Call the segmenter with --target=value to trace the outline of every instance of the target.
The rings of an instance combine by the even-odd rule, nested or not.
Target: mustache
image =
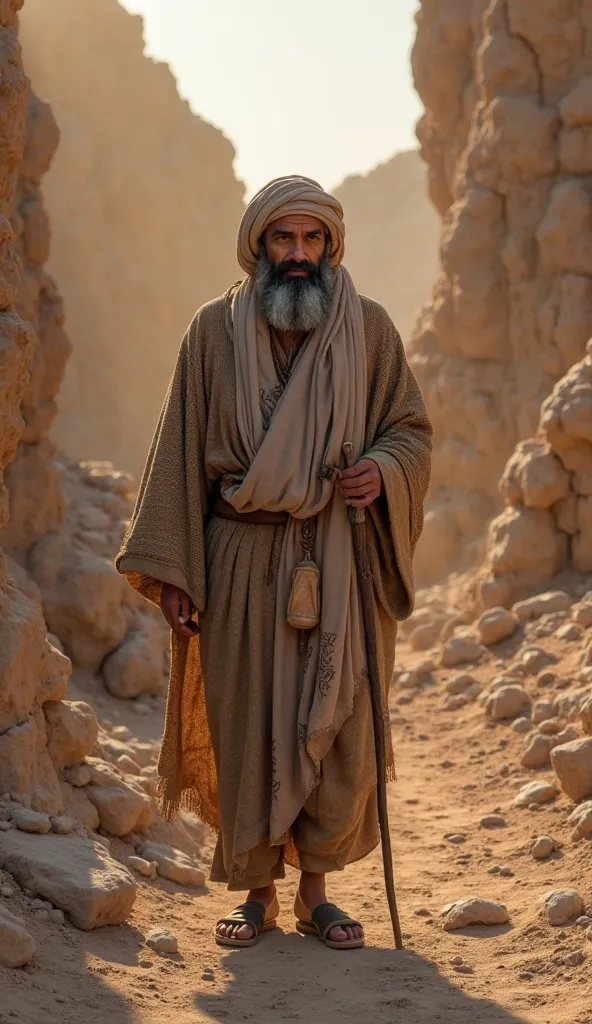
[[[318,273],[319,268],[317,264],[306,260],[299,262],[295,260],[285,260],[275,266],[275,272],[279,275],[284,274],[290,271],[308,271],[314,274]]]

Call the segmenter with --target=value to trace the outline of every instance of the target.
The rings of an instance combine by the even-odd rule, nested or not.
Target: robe
[[[190,595],[202,632],[192,639],[171,634],[171,675],[159,771],[164,814],[171,815],[180,805],[191,809],[220,833],[211,877],[237,887],[267,873],[270,812],[273,795],[272,677],[277,567],[284,526],[230,522],[211,513],[223,475],[241,472],[232,452],[239,450],[236,417],[236,389],[230,292],[199,309],[185,335],[153,439],[134,510],[115,566],[149,600],[159,604],[163,581],[179,587]],[[431,429],[419,388],[408,365],[399,334],[380,304],[361,296],[367,361],[367,408],[364,457],[372,458],[381,470],[382,495],[366,510],[376,603],[377,636],[385,709],[393,666],[397,623],[413,610],[412,556],[423,525],[423,503],[429,482]],[[277,878],[283,861],[306,870],[337,870],[369,853],[379,841],[376,801],[376,772],[369,685],[357,688],[352,710],[323,760],[319,784],[302,807],[271,870]],[[384,723],[389,775],[395,773],[390,728],[387,714]],[[274,396],[262,395],[262,401],[272,412]]]

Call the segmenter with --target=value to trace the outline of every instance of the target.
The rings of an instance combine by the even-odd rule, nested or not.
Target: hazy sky
[[[121,0],[128,10],[144,15],[147,53],[170,64],[182,93],[198,113],[225,131],[237,149],[236,170],[251,194],[270,178],[287,173],[302,173],[316,178],[329,188],[348,174],[368,170],[397,151],[416,145],[413,126],[422,110],[411,81],[409,54],[414,35],[417,0],[227,0]]]

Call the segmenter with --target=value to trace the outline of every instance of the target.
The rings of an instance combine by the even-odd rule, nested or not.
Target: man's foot
[[[220,922],[216,929],[216,934],[227,939],[232,939],[242,941],[247,941],[256,937],[256,930],[253,925],[247,923],[243,924],[238,923],[234,924]],[[267,911],[275,900],[277,900],[275,885],[273,883],[265,888],[249,890],[246,902],[251,901],[256,901],[262,904]]]
[[[313,910],[320,905],[328,903],[325,888],[325,875],[303,872],[297,896],[297,903],[299,897],[303,906],[308,912],[309,918]],[[351,926],[347,925],[338,925],[330,929],[326,937],[329,941],[337,943],[355,941],[360,941],[364,939],[364,928],[360,925]],[[296,917],[301,916],[297,912]]]

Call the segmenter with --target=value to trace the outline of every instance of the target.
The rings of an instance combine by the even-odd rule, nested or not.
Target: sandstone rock
[[[495,902],[479,898],[470,898],[445,905],[442,911],[444,918],[443,926],[445,931],[449,931],[474,925],[503,925],[509,921],[509,915],[505,906]]]
[[[511,727],[513,731],[520,734],[527,733],[531,732],[533,728],[533,724],[530,719],[523,717],[513,720]]]
[[[555,747],[551,752],[551,762],[561,787],[568,797],[576,802],[580,801],[592,795],[592,738],[576,739]]]
[[[517,628],[518,624],[516,617],[510,612],[503,608],[499,607],[490,609],[482,614],[477,624],[481,643],[485,645],[493,645],[513,635]]]
[[[550,613],[564,611],[568,610],[572,604],[572,599],[569,594],[563,591],[551,591],[519,602],[514,605],[512,610],[518,619],[522,621],[536,619]]]
[[[442,649],[441,658],[441,663],[444,668],[452,668],[460,664],[480,661],[479,660],[485,649],[472,638],[461,636],[452,636]]]
[[[30,962],[34,957],[36,950],[35,942],[23,923],[5,907],[0,904],[0,964],[6,967],[20,967]]]
[[[61,786],[64,806],[67,816],[79,822],[86,828],[93,830],[98,829],[100,824],[99,814],[95,806],[89,799],[84,789],[72,786],[68,783],[62,781]]]
[[[554,704],[547,701],[536,701],[532,710],[532,720],[534,724],[538,725],[554,716]]]
[[[17,828],[22,831],[31,833],[46,834],[51,831],[51,823],[49,817],[45,814],[36,812],[25,807],[15,807],[11,812],[11,817]]]
[[[482,816],[479,823],[482,828],[497,828],[506,826],[506,821],[502,814],[495,813]]]
[[[122,784],[118,786],[89,786],[86,790],[87,795],[98,811],[101,827],[110,834],[117,836],[122,836],[133,830],[142,831],[149,826],[154,817],[155,811],[153,801],[143,790],[140,786],[133,786],[129,784]]]
[[[62,810],[62,799],[58,778],[47,751],[47,737],[45,719],[42,711],[38,710],[28,717],[23,723],[0,734],[0,790],[21,794],[28,794],[33,809],[49,815],[59,815]]]
[[[555,718],[550,718],[544,720],[538,724],[538,731],[544,735],[555,736],[561,732],[561,724],[559,720]]]
[[[564,745],[580,738],[578,730],[574,725],[568,725],[562,730],[551,737],[550,738],[550,744],[552,750],[555,746]]]
[[[62,775],[65,781],[75,787],[83,787],[87,785],[91,782],[91,775],[89,767],[85,764],[80,764],[62,769]]]
[[[580,720],[585,733],[592,736],[592,695],[582,703],[580,711]]]
[[[87,704],[83,702],[51,701],[44,704],[44,710],[48,731],[48,751],[54,764],[59,767],[78,765],[94,746],[98,735],[98,724],[94,710]]]
[[[572,615],[576,623],[582,627],[586,628],[592,625],[592,601],[587,600],[575,605],[572,610]]]
[[[558,889],[549,891],[544,897],[543,902],[547,918],[550,924],[554,926],[561,926],[566,924],[573,918],[575,918],[583,913],[583,901],[579,893],[573,889]]]
[[[572,839],[574,842],[592,835],[592,800],[587,800],[575,808],[568,818],[568,823],[573,826]]]
[[[409,635],[409,642],[412,649],[418,651],[426,651],[436,645],[446,618],[441,616],[415,627]]]
[[[404,671],[398,678],[398,685],[404,689],[414,689],[420,685],[420,677],[415,671]]]
[[[158,694],[164,690],[164,654],[168,644],[168,637],[158,622],[146,615],[137,615],[134,621],[134,627],[127,634],[120,646],[106,658],[103,664],[103,673],[106,686],[110,693],[119,698],[134,698],[142,694]]]
[[[536,782],[528,783],[522,787],[514,799],[514,804],[519,807],[528,807],[532,804],[542,804],[554,799],[557,794],[557,790],[554,784],[542,781]]]
[[[67,835],[74,831],[75,825],[75,821],[70,817],[66,815],[50,818],[52,830],[55,833],[59,835]]]
[[[550,836],[539,836],[532,845],[531,851],[533,858],[537,860],[542,860],[549,856],[555,848],[555,842]]]
[[[139,847],[139,855],[147,860],[156,862],[158,874],[165,879],[187,886],[203,887],[205,883],[205,876],[192,859],[181,851],[161,843],[145,840]]]
[[[528,674],[538,674],[546,664],[555,660],[554,656],[540,648],[529,648],[523,652],[521,659],[521,663],[526,670]]]
[[[154,929],[146,935],[146,945],[158,953],[163,954],[178,953],[178,942],[176,936],[168,930]]]
[[[550,737],[536,733],[529,738],[526,744],[525,749],[520,762],[523,767],[528,768],[536,768],[543,767],[549,764],[551,759],[551,748]]]
[[[141,770],[135,761],[127,754],[123,754],[117,758],[117,762],[122,771],[131,775],[139,775]]]
[[[141,857],[135,856],[128,857],[126,862],[128,867],[136,872],[140,875],[154,880],[157,875],[157,865],[155,861],[149,861]]]
[[[466,673],[461,673],[447,681],[445,685],[446,692],[452,695],[457,695],[465,692],[468,688],[478,684],[474,677]]]
[[[100,843],[74,836],[27,836],[14,831],[5,835],[0,846],[0,865],[14,876],[21,885],[47,899],[54,905],[65,912],[76,927],[87,930],[109,924],[121,924],[128,918],[135,899],[136,885],[129,872],[109,855]]]
[[[530,705],[530,699],[528,694],[524,688],[518,685],[507,685],[499,688],[488,698],[486,706],[488,714],[494,721],[513,718]]]

